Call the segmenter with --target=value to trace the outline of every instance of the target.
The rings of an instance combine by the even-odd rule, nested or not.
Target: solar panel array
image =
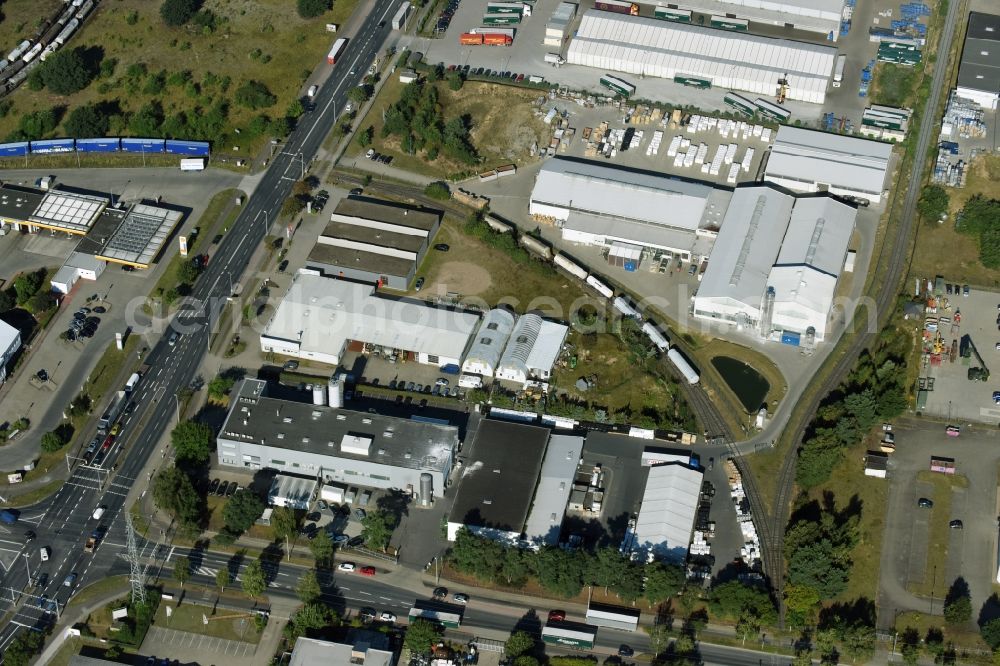
[[[144,267],[148,266],[159,252],[181,217],[180,212],[143,204],[138,204],[131,209],[111,237],[98,256],[105,259]]]

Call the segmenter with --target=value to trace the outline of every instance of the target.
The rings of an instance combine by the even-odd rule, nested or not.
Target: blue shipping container
[[[77,150],[81,152],[116,152],[120,150],[120,140],[117,138],[106,137],[101,138],[77,139],[76,144]]]
[[[72,152],[76,149],[74,147],[75,139],[53,139],[49,140],[30,141],[30,152],[36,154]]]
[[[800,334],[796,332],[787,331],[783,331],[781,338],[781,343],[786,345],[799,346],[800,344]]]
[[[209,156],[209,142],[194,141],[166,140],[165,152],[172,154],[182,154],[194,156]]]
[[[165,139],[141,138],[121,138],[121,150],[125,152],[144,153],[160,153],[164,152],[165,144]]]
[[[16,142],[12,143],[8,143],[0,144],[0,156],[10,157],[11,156],[25,156],[28,152],[29,146],[28,142]]]

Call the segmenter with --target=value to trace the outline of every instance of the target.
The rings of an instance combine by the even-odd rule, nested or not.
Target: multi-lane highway
[[[43,503],[23,509],[20,522],[0,534],[0,595],[3,610],[14,612],[13,619],[0,630],[0,651],[6,647],[18,630],[50,624],[54,613],[43,610],[42,594],[62,605],[79,588],[105,576],[118,561],[124,539],[122,512],[131,486],[149,483],[143,469],[155,451],[165,430],[173,425],[175,417],[174,395],[191,383],[207,350],[211,324],[216,322],[267,230],[277,219],[281,205],[335,123],[337,110],[345,108],[348,90],[359,84],[371,63],[375,60],[389,31],[384,23],[398,4],[398,0],[375,0],[335,66],[329,68],[329,76],[315,98],[313,110],[301,117],[298,126],[275,154],[267,170],[188,299],[168,326],[179,335],[173,344],[167,331],[142,359],[151,366],[136,391],[137,406],[118,441],[102,462],[102,470],[78,466],[61,490]],[[109,526],[109,533],[93,555],[82,549],[91,531],[99,525]],[[29,573],[44,572],[49,577],[45,585],[29,590]],[[45,563],[39,560],[42,545],[51,548],[51,556]],[[96,506],[107,507],[100,519],[91,518]],[[31,529],[38,537],[26,544],[24,532]],[[77,574],[69,587],[63,584],[69,574]]]

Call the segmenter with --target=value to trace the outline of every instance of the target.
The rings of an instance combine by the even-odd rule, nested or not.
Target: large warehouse
[[[880,202],[889,165],[892,149],[890,144],[864,139],[783,125],[779,128],[765,168],[764,179],[801,192],[828,192],[867,199],[873,203]]]
[[[635,529],[635,540],[632,552],[637,559],[682,562],[687,555],[700,495],[703,473],[699,470],[680,463],[668,463],[650,467]]]
[[[803,335],[817,342],[824,339],[838,280],[844,266],[857,212],[854,207],[829,196],[796,196],[770,185],[737,188],[694,300],[694,316],[759,331],[762,337],[769,338],[774,330],[783,332],[782,340],[797,344]]]
[[[479,328],[462,365],[462,372],[488,377],[492,377],[496,370],[515,324],[516,316],[507,310],[499,309],[492,309],[486,313]]]
[[[956,89],[957,95],[974,101],[985,109],[996,110],[1000,99],[1000,16],[970,11],[965,43],[963,48]]]
[[[677,4],[669,3],[668,7],[694,11],[702,14],[734,17],[748,20],[752,23],[765,24],[823,34],[835,41],[839,36],[844,0],[799,0],[776,2],[769,0],[679,0]]]
[[[389,355],[395,354],[421,363],[442,366],[450,364],[460,365],[472,335],[479,328],[479,315],[463,311],[434,307],[422,302],[378,296],[373,285],[326,277],[300,270],[260,336],[261,350],[338,366],[350,342],[357,343],[359,352],[365,345],[377,347]]]
[[[576,35],[571,41],[567,55],[568,62],[601,70],[621,72],[646,77],[697,79],[719,88],[752,92],[769,98],[777,94],[779,78],[788,80],[787,98],[822,105],[838,52],[831,47],[642,17],[627,16],[596,10],[585,12]]]
[[[563,240],[588,245],[609,246],[617,242],[668,251],[686,261],[701,252],[697,230],[717,229],[728,204],[729,192],[707,184],[603,165],[595,162],[559,158],[546,161],[539,172],[530,197],[529,214],[538,218],[555,220],[561,227]]]
[[[320,480],[326,483],[348,483],[377,488],[400,489],[412,494],[420,493],[421,479],[432,482],[430,492],[440,494],[451,471],[459,444],[458,427],[355,411],[323,404],[303,403],[268,397],[266,381],[246,379],[234,391],[229,412],[216,440],[219,464],[253,470],[270,469]]]
[[[367,199],[347,198],[339,203],[308,257],[306,266],[329,276],[338,276],[373,283],[402,291],[408,288],[440,225],[441,213]]]

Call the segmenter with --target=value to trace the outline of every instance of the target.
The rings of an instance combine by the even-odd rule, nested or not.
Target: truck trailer
[[[597,0],[595,3],[595,8],[600,10],[629,15],[638,16],[639,12],[639,8],[638,4],[630,2],[625,2],[621,0]]]

